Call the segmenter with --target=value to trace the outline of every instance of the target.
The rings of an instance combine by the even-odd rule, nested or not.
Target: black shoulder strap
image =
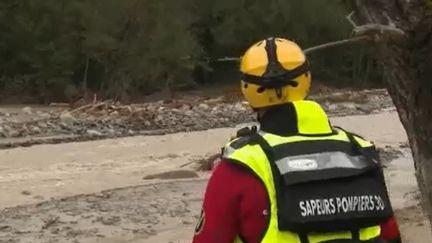
[[[363,156],[374,165],[381,167],[384,166],[378,161],[380,161],[379,156],[374,148],[371,150],[372,149],[367,149],[361,146],[357,139],[354,137],[356,136],[363,139],[362,137],[348,131],[340,127],[334,127],[341,130],[345,133],[351,144],[354,152],[359,155]]]
[[[257,133],[257,127],[255,126],[251,126],[253,127],[244,127],[238,130],[237,131],[235,136],[233,137],[231,137],[230,142],[231,142],[230,146],[235,149],[238,149],[250,143],[250,139],[253,135]],[[223,156],[225,151],[225,147],[222,147],[221,150],[221,159]]]
[[[265,154],[268,160],[271,170],[271,172],[273,176],[273,181],[276,191],[276,200],[278,205],[280,205],[284,202],[282,201],[283,195],[283,190],[277,189],[284,183],[282,182],[283,178],[276,164],[275,156],[274,155],[274,151],[270,144],[265,140],[265,138],[258,133],[255,133],[251,138],[250,142],[253,144],[258,144],[261,148]],[[301,243],[305,243],[307,242],[303,242]]]
[[[236,136],[237,138],[239,137],[243,137],[252,135],[257,133],[257,129],[258,130],[256,126],[251,126],[253,127],[245,127],[240,129],[236,132]]]
[[[363,151],[363,149],[359,142],[355,139],[355,136],[362,138],[361,136],[355,135],[352,133],[340,127],[336,126],[334,127],[344,132],[349,140],[353,148],[353,151],[356,152],[361,155],[365,155]],[[370,156],[365,156],[368,157]]]
[[[357,140],[355,138],[353,134],[349,132],[344,130],[344,131],[350,142],[353,146],[354,151],[362,155],[363,155],[363,150],[361,146]]]

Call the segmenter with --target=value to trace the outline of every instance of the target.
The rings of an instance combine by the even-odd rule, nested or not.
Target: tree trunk
[[[176,98],[175,92],[174,81],[173,83],[174,77],[170,74],[166,74],[165,76],[164,74],[165,80],[165,82],[163,87],[160,93],[161,97],[163,97],[163,99],[172,100]]]
[[[353,3],[358,24],[381,24],[398,28],[405,32],[404,39],[399,41],[380,42],[375,46],[378,59],[382,65],[389,92],[396,106],[401,121],[407,133],[415,163],[417,180],[422,194],[424,209],[432,223],[432,5],[430,0],[353,0]]]
[[[90,58],[88,54],[86,57],[86,61],[83,77],[82,86],[81,88],[84,93],[88,91],[88,76],[89,64]]]

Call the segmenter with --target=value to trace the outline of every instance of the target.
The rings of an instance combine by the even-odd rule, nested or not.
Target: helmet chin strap
[[[279,99],[282,99],[282,88],[276,88],[275,90],[276,94]]]

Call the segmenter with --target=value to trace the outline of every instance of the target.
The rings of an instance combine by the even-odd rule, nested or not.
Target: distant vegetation
[[[103,0],[1,0],[0,5],[0,94],[4,96],[20,94],[32,95],[42,101],[69,101],[86,93],[96,93],[100,96],[120,98],[145,95],[166,87],[187,89],[199,85],[217,84],[237,81],[237,64],[230,62],[216,62],[217,58],[228,56],[240,56],[245,49],[254,42],[268,36],[279,36],[295,39],[303,48],[350,36],[351,27],[345,17],[349,12],[349,6],[343,0],[310,0],[294,1],[272,0],[266,1],[234,0]],[[356,47],[349,46],[324,50],[311,56],[314,78],[327,83],[341,86],[379,84],[381,79],[367,51],[360,46]]]

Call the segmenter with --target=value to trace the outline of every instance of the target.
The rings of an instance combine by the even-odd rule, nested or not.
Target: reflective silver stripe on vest
[[[230,146],[228,146],[224,148],[224,150],[223,157],[225,158],[229,158],[236,150],[236,149]]]
[[[258,129],[258,134],[259,134],[264,137],[267,133],[263,131],[259,130]]]
[[[228,146],[224,148],[223,155],[224,158],[228,158],[237,150],[231,146]],[[258,135],[259,134],[262,136],[266,135],[266,133],[262,131],[258,131]],[[241,139],[240,137],[239,139]]]
[[[352,156],[342,152],[322,152],[324,153],[319,153],[286,157],[275,162],[276,163],[282,175],[283,174],[299,171],[317,170],[321,170],[333,168],[346,168],[361,169],[367,167],[367,163],[366,159],[362,156]]]

